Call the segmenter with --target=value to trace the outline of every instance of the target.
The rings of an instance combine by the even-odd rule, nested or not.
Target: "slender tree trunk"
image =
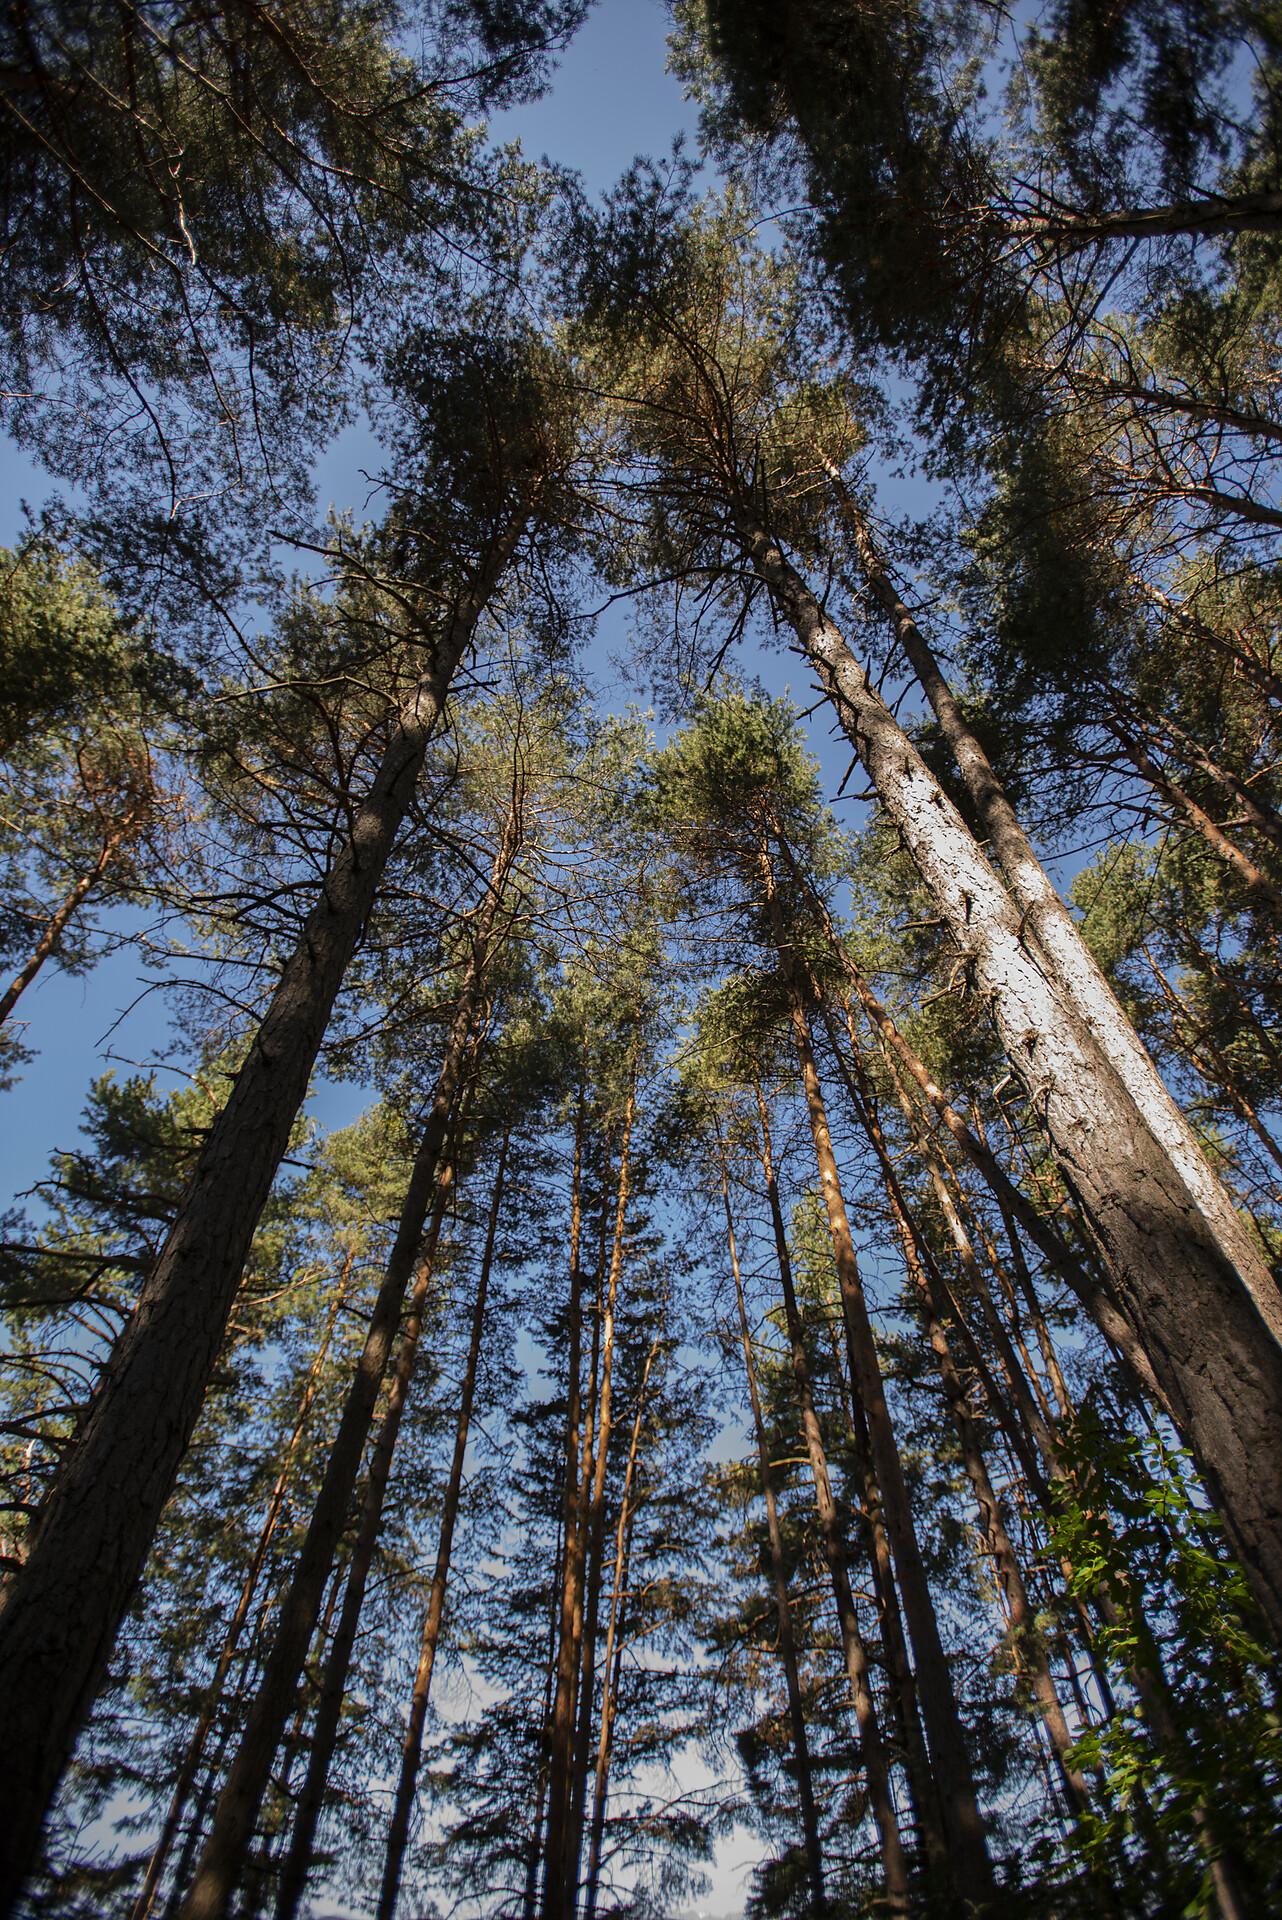
[[[594,1577],[588,1579],[583,1623],[578,1731],[575,1746],[575,1774],[566,1829],[566,1863],[563,1895],[565,1920],[573,1920],[582,1854],[587,1774],[595,1677],[595,1653],[604,1544],[608,1455],[612,1428],[612,1386],[615,1310],[623,1257],[630,1164],[630,1140],[634,1116],[642,1029],[641,1008],[637,1003],[636,1034],[623,1127],[614,1237],[605,1299],[601,1343],[601,1383],[591,1504],[587,1518],[589,1566]]]
[[[724,1149],[718,1127],[717,1138],[730,1261],[735,1284],[742,1344],[766,1509],[780,1659],[785,1677],[798,1787],[798,1796],[813,1912],[817,1920],[826,1910],[821,1847],[787,1584],[786,1565],[769,1453],[757,1386],[752,1344],[737,1253]]]
[[[870,1443],[904,1610],[916,1660],[919,1699],[947,1831],[954,1876],[960,1897],[980,1911],[994,1896],[985,1835],[955,1693],[919,1549],[839,1179],[793,954],[786,932],[770,859],[763,839],[761,851],[762,874],[790,1005],[794,1041],[805,1094],[821,1187],[832,1241],[846,1330],[852,1383],[857,1384],[868,1422]]]
[[[349,1250],[338,1287],[333,1294],[320,1345],[313,1361],[282,1464],[270,1494],[264,1524],[197,1721],[182,1760],[162,1832],[151,1857],[144,1883],[132,1912],[132,1920],[145,1920],[154,1902],[155,1896],[204,1752],[204,1746],[214,1722],[222,1693],[283,1506],[296,1452],[308,1422],[340,1308],[346,1296],[356,1250]]]
[[[978,849],[960,816],[873,688],[836,627],[763,527],[743,517],[739,530],[747,553],[815,669],[992,1011],[1009,1060],[1046,1128],[1060,1173],[1101,1248],[1126,1317],[1130,1319],[1181,1435],[1190,1446],[1275,1636],[1282,1637],[1282,1296],[1248,1287],[1202,1212],[1198,1196],[1155,1139],[1137,1105],[1061,986],[1025,944],[1022,914]]]
[[[7,1019],[24,991],[32,982],[57,945],[59,939],[73,915],[105,871],[133,824],[132,817],[105,840],[95,865],[77,879],[47,924],[43,933],[27,960],[0,997],[0,1023]]]
[[[579,1455],[581,1418],[582,1282],[580,1254],[585,1103],[581,1087],[576,1109],[571,1198],[566,1428],[563,1503],[563,1556],[555,1690],[550,1733],[548,1831],[545,1880],[548,1913],[556,1911],[561,1898],[560,1862],[564,1849],[570,1747],[574,1722],[576,1666],[574,1636],[579,1536],[578,1526],[580,1475]]]
[[[37,1854],[45,1811],[94,1697],[204,1399],[258,1220],[285,1150],[344,974],[368,918],[389,853],[414,791],[453,676],[527,523],[523,510],[491,546],[452,612],[428,668],[400,713],[377,775],[289,960],[233,1090],[214,1125],[138,1305],[113,1352],[82,1432],[63,1457],[19,1576],[10,1581],[0,1619],[0,1802],[7,1811],[0,1851],[0,1914],[8,1913]]]
[[[664,1299],[664,1313],[649,1350],[643,1370],[623,1486],[616,1538],[615,1573],[603,1667],[605,1679],[595,1775],[586,1888],[586,1920],[594,1920],[603,1838],[606,1789],[615,1709],[617,1704],[618,1664],[615,1658],[616,1639],[621,1635],[620,1611],[627,1589],[634,1512],[629,1504],[637,1459],[649,1374],[663,1334],[667,1303]]]
[[[442,1170],[426,1242],[410,1297],[401,1346],[377,1440],[372,1453],[357,1539],[348,1571],[342,1610],[327,1664],[314,1724],[307,1773],[296,1804],[290,1843],[281,1869],[276,1902],[277,1920],[291,1920],[304,1889],[312,1857],[314,1838],[338,1731],[348,1675],[367,1584],[381,1528],[387,1485],[417,1356],[423,1318],[441,1229],[453,1189],[454,1171],[474,1089],[470,1084],[455,1127],[451,1157]],[[500,1186],[506,1150],[506,1137],[498,1175]]]
[[[1038,1249],[1072,1289],[1092,1319],[1120,1353],[1147,1394],[1169,1414],[1164,1394],[1134,1328],[1108,1293],[1080,1263],[1028,1196],[1011,1180],[983,1138],[963,1120],[899,1030],[885,1006],[878,1001],[844,943],[838,937],[823,902],[800,869],[785,837],[778,840],[786,864],[820,923],[835,958],[846,973],[888,1057],[902,1066],[946,1128],[984,1177],[997,1199],[1013,1213]]]
[[[262,1683],[216,1812],[214,1825],[190,1893],[182,1908],[182,1920],[223,1920],[320,1605],[323,1590],[357,1476],[433,1190],[437,1166],[480,991],[496,915],[519,838],[518,810],[514,805],[479,916],[434,1102],[415,1160],[397,1234],[358,1365]]]
[[[501,1206],[511,1126],[504,1132],[472,1319],[471,1335],[461,1396],[451,1467],[444,1498],[436,1562],[411,1698],[395,1804],[391,1821],[378,1906],[378,1920],[391,1920],[398,1895],[421,1755],[422,1737],[445,1603],[482,1342],[486,1302]]]
[[[1142,743],[1118,722],[1106,723],[1139,774],[1230,870],[1254,900],[1278,920],[1282,920],[1282,892],[1228,836],[1184,788],[1159,767]]]
[[[763,1169],[766,1181],[801,1420],[811,1466],[824,1549],[833,1588],[869,1794],[879,1834],[886,1885],[886,1907],[893,1913],[909,1912],[908,1875],[889,1780],[889,1769],[869,1682],[867,1655],[860,1632],[847,1572],[845,1545],[832,1493],[821,1432],[813,1404],[803,1325],[796,1301],[786,1236],[773,1166],[768,1114],[759,1083],[757,1087]]]
[[[916,1681],[913,1675],[895,1579],[880,1490],[873,1467],[866,1419],[856,1384],[851,1385],[842,1351],[843,1341],[834,1323],[828,1325],[835,1371],[841,1390],[845,1420],[859,1478],[867,1530],[870,1571],[881,1614],[884,1655],[903,1749],[913,1814],[930,1874],[937,1887],[946,1888],[951,1874],[947,1838],[920,1717]]]
[[[979,742],[968,727],[929,644],[897,594],[863,520],[852,508],[850,518],[866,577],[934,711],[1027,926],[1049,960],[1056,983],[1121,1080],[1156,1143],[1164,1149],[1219,1247],[1278,1341],[1282,1338],[1282,1305],[1272,1278],[1181,1109],[1171,1096],[1070,914],[1045,872]]]
[[[528,1857],[523,1902],[524,1920],[535,1920],[539,1880],[540,1849],[550,1769],[550,1738],[557,1671],[558,1630],[561,1616],[561,1593],[564,1569],[563,1547],[564,1514],[558,1532],[553,1559],[553,1576],[550,1582],[551,1599],[544,1699],[540,1745],[542,1754]]]

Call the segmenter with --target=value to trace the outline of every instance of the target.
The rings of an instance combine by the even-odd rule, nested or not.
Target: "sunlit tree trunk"
[[[813,1404],[803,1327],[795,1296],[786,1236],[773,1165],[768,1114],[762,1090],[757,1085],[761,1152],[790,1342],[792,1365],[804,1438],[812,1470],[821,1534],[838,1613],[844,1656],[860,1738],[860,1751],[880,1840],[888,1911],[906,1914],[909,1908],[908,1876],[898,1821],[890,1788],[889,1768],[870,1685],[867,1654],[860,1632],[847,1570],[847,1553],[832,1493],[822,1436]]]
[[[761,870],[791,1012],[793,1037],[805,1095],[821,1188],[832,1243],[847,1339],[852,1383],[857,1385],[868,1423],[870,1444],[904,1611],[916,1660],[918,1695],[944,1818],[955,1882],[960,1897],[980,1909],[992,1898],[993,1886],[985,1835],[957,1701],[918,1544],[844,1202],[791,945],[785,929],[770,857],[762,840]]]
[[[821,1847],[813,1787],[808,1743],[787,1584],[786,1565],[768,1446],[758,1392],[751,1337],[738,1259],[724,1150],[718,1130],[718,1148],[730,1261],[734,1280],[744,1359],[766,1509],[780,1661],[785,1676],[804,1845],[814,1913],[820,1917],[826,1909]]]

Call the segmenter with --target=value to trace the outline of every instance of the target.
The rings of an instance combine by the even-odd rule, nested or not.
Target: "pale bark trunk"
[[[1282,1300],[1267,1268],[1182,1112],[1170,1094],[1072,918],[1042,866],[980,744],[967,725],[929,645],[899,597],[859,515],[851,510],[851,522],[869,584],[891,623],[899,643],[930,702],[1021,911],[1021,928],[1027,924],[1050,963],[1054,978],[1140,1112],[1155,1141],[1165,1150],[1227,1261],[1232,1265],[1277,1342],[1282,1339]]]
[[[892,1913],[908,1913],[910,1901],[906,1863],[889,1781],[889,1767],[870,1686],[867,1655],[860,1631],[846,1565],[846,1548],[831,1489],[825,1450],[812,1396],[803,1327],[795,1295],[786,1236],[773,1166],[768,1115],[762,1090],[757,1086],[763,1170],[767,1187],[800,1416],[811,1467],[824,1550],[833,1589],[869,1797],[878,1829],[886,1887],[885,1905]]]
[[[582,1224],[582,1182],[585,1117],[583,1092],[581,1088],[576,1111],[571,1197],[566,1432],[563,1497],[563,1552],[555,1692],[550,1737],[546,1895],[549,1913],[556,1910],[561,1898],[559,1863],[564,1849],[569,1747],[574,1721],[576,1663],[574,1619],[577,1583],[580,1464],[582,1321],[580,1243]]]
[[[566,1827],[566,1861],[563,1897],[566,1920],[573,1920],[582,1854],[587,1776],[595,1677],[595,1657],[604,1539],[607,1464],[612,1427],[611,1415],[615,1309],[622,1266],[629,1183],[631,1132],[634,1118],[641,1035],[641,1012],[638,1004],[636,1035],[623,1128],[615,1229],[604,1308],[601,1342],[601,1377],[592,1496],[587,1521],[589,1566],[596,1576],[588,1580],[582,1635],[579,1716],[575,1755],[575,1773]]]
[[[296,1804],[289,1847],[281,1869],[276,1900],[277,1920],[291,1920],[302,1896],[311,1862],[314,1838],[337,1736],[348,1674],[369,1575],[381,1529],[387,1485],[414,1370],[438,1242],[453,1187],[454,1166],[470,1108],[473,1089],[470,1085],[455,1127],[451,1159],[443,1166],[424,1249],[410,1297],[400,1348],[385,1411],[371,1457],[358,1534],[351,1559],[339,1622],[326,1666],[314,1727],[306,1776]],[[506,1151],[506,1138],[499,1173],[500,1184]]]
[[[791,1011],[793,1035],[806,1101],[820,1182],[831,1237],[846,1330],[852,1382],[857,1384],[868,1422],[871,1449],[917,1671],[919,1699],[948,1837],[954,1877],[960,1897],[980,1910],[992,1899],[993,1885],[985,1835],[955,1693],[919,1549],[839,1179],[791,945],[786,933],[765,840],[761,847],[762,874]]]
[[[757,1385],[751,1337],[740,1273],[724,1153],[718,1129],[718,1150],[731,1266],[734,1279],[744,1359],[766,1509],[780,1661],[784,1671],[797,1776],[799,1804],[813,1911],[817,1920],[826,1910],[821,1848],[806,1729],[786,1575],[786,1565],[767,1441]]]
[[[407,1728],[379,1898],[377,1920],[391,1920],[397,1901],[421,1755],[422,1737],[444,1611],[482,1341],[487,1294],[501,1206],[510,1132],[510,1126],[504,1133],[472,1319],[470,1342],[461,1396],[453,1456],[443,1504],[437,1556],[411,1697]]]
[[[1025,944],[1022,915],[980,852],[958,814],[879,697],[833,623],[764,529],[747,522],[740,528],[746,551],[812,663],[993,1013],[1007,1056],[1047,1129],[1061,1176],[1082,1208],[1183,1438],[1188,1442],[1275,1636],[1282,1638],[1282,1352],[1276,1331],[1282,1296],[1266,1273],[1273,1304],[1247,1289],[1190,1190],[1075,1009]]]
[[[77,909],[88,895],[109,864],[112,856],[129,832],[129,822],[105,839],[100,855],[92,868],[77,879],[48,923],[43,934],[23,966],[0,998],[0,1024],[7,1018],[23,993],[36,977],[45,962],[55,949],[59,938]]]
[[[586,1920],[594,1920],[603,1838],[606,1791],[618,1681],[618,1667],[615,1657],[616,1639],[620,1632],[620,1609],[627,1591],[632,1529],[631,1489],[637,1461],[649,1374],[662,1337],[664,1322],[662,1318],[648,1352],[642,1375],[624,1479],[616,1538],[615,1573],[603,1666],[605,1680],[594,1785],[586,1891]]]
[[[518,516],[490,550],[447,624],[432,661],[398,719],[372,788],[355,816],[351,836],[328,874],[226,1105],[215,1122],[162,1250],[108,1365],[81,1435],[63,1458],[20,1574],[10,1583],[0,1621],[0,1718],[7,1731],[0,1753],[0,1803],[7,1809],[0,1861],[0,1913],[8,1913],[37,1852],[45,1811],[92,1702],[203,1402],[255,1229],[288,1142],[339,988],[366,921],[458,664],[524,530],[525,516]]]
[[[270,1494],[264,1523],[197,1722],[182,1761],[161,1835],[150,1859],[144,1883],[133,1909],[131,1920],[147,1920],[195,1778],[254,1595],[269,1546],[281,1514],[295,1454],[309,1420],[319,1380],[341,1306],[345,1299],[356,1252],[348,1252],[339,1286],[333,1294],[321,1341],[311,1367],[280,1470]]]
[[[220,1800],[212,1831],[182,1913],[182,1920],[223,1920],[254,1823],[271,1762],[290,1705],[357,1476],[435,1182],[436,1170],[484,975],[490,941],[504,885],[520,838],[515,807],[481,907],[434,1102],[415,1160],[397,1234],[361,1355],[262,1683]]]

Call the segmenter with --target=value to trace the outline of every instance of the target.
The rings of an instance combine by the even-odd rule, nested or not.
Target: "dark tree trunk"
[[[436,1170],[484,976],[489,946],[504,884],[519,842],[518,817],[514,808],[479,915],[436,1094],[414,1164],[396,1238],[311,1521],[260,1688],[216,1812],[213,1829],[182,1913],[182,1920],[223,1920],[297,1682],[356,1480],[435,1183]]]
[[[291,1920],[303,1892],[311,1862],[315,1833],[339,1727],[344,1694],[368,1579],[380,1533],[387,1485],[417,1356],[423,1316],[445,1213],[452,1195],[454,1170],[474,1088],[470,1085],[453,1130],[454,1144],[437,1185],[437,1194],[423,1252],[411,1295],[390,1392],[371,1458],[357,1539],[349,1567],[341,1614],[326,1667],[312,1735],[307,1772],[295,1808],[291,1838],[279,1878],[276,1905],[277,1920]]]
[[[408,1722],[378,1904],[378,1920],[391,1920],[397,1900],[421,1755],[422,1737],[448,1584],[454,1532],[461,1498],[463,1475],[483,1335],[486,1301],[502,1199],[511,1127],[504,1132],[472,1318],[471,1332],[450,1471],[445,1492],[436,1561],[410,1703]]]
[[[65,1455],[36,1527],[25,1566],[10,1583],[0,1621],[0,1802],[7,1810],[0,1850],[0,1913],[8,1913],[36,1856],[45,1812],[100,1683],[118,1628],[140,1575],[214,1370],[249,1248],[298,1113],[337,993],[367,920],[455,671],[525,527],[518,516],[486,556],[446,625],[431,664],[398,718],[379,771],[291,956],[227,1103],[216,1121],[133,1317],[120,1337],[79,1438]]]
[[[836,1605],[870,1800],[878,1830],[886,1885],[885,1907],[894,1914],[906,1914],[910,1907],[907,1869],[889,1779],[889,1767],[870,1686],[867,1656],[859,1627],[847,1570],[847,1553],[832,1493],[820,1428],[813,1404],[803,1325],[796,1301],[787,1242],[773,1166],[768,1115],[760,1085],[757,1090],[761,1135],[761,1149],[789,1336],[799,1410],[812,1471],[822,1538]]]
[[[821,1849],[805,1720],[787,1584],[786,1565],[768,1447],[757,1386],[751,1336],[739,1267],[724,1152],[718,1135],[722,1189],[726,1214],[729,1253],[735,1285],[742,1344],[766,1509],[780,1658],[786,1682],[801,1819],[813,1913],[818,1919],[826,1910]]]

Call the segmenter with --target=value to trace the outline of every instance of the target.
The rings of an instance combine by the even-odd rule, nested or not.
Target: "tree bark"
[[[391,1920],[398,1894],[420,1760],[423,1730],[444,1610],[483,1335],[485,1309],[500,1212],[511,1126],[504,1133],[472,1318],[471,1335],[460,1402],[453,1456],[443,1504],[438,1550],[410,1703],[408,1722],[378,1904],[378,1920]]]
[[[801,1318],[796,1301],[785,1230],[773,1167],[768,1114],[759,1083],[757,1093],[761,1134],[761,1150],[787,1322],[798,1405],[812,1471],[822,1538],[837,1608],[843,1648],[871,1804],[878,1829],[886,1884],[886,1908],[895,1914],[909,1912],[909,1885],[901,1837],[889,1782],[889,1769],[869,1682],[867,1655],[859,1628],[846,1566],[846,1548],[833,1498],[821,1433],[814,1407]]]
[[[993,1013],[1008,1058],[1046,1128],[1061,1176],[1083,1211],[1179,1430],[1191,1449],[1275,1637],[1282,1639],[1282,1352],[1275,1323],[1282,1312],[1282,1296],[1274,1285],[1272,1306],[1247,1289],[1191,1191],[1060,985],[1054,968],[1041,965],[1025,942],[1023,917],[980,852],[957,812],[872,687],[838,630],[764,528],[745,519],[739,527],[746,551],[812,664]]]
[[[641,1007],[637,1003],[636,1034],[622,1136],[615,1228],[604,1308],[601,1342],[601,1377],[592,1496],[587,1521],[589,1567],[596,1573],[587,1583],[582,1635],[580,1693],[573,1787],[566,1826],[566,1861],[563,1898],[566,1920],[573,1920],[582,1854],[587,1773],[595,1679],[595,1657],[604,1539],[608,1456],[612,1427],[611,1413],[615,1307],[622,1264],[629,1184],[631,1132],[635,1113],[637,1079],[642,1029]]]
[[[574,1722],[576,1659],[574,1623],[577,1583],[580,1464],[582,1321],[582,1279],[580,1257],[585,1100],[581,1086],[576,1108],[570,1215],[567,1395],[563,1501],[563,1550],[555,1690],[550,1735],[546,1896],[549,1913],[557,1910],[561,1897],[559,1865],[564,1849],[570,1743]]]
[[[919,1700],[940,1797],[958,1895],[980,1912],[994,1895],[984,1829],[956,1697],[917,1540],[835,1160],[793,953],[785,927],[765,837],[761,844],[761,871],[791,1011],[792,1031],[805,1095],[821,1188],[831,1236],[847,1338],[852,1383],[857,1385],[867,1418],[874,1467],[882,1495],[887,1530],[916,1663]]]
[[[454,1146],[438,1181],[433,1212],[407,1312],[400,1350],[379,1433],[372,1453],[358,1534],[349,1566],[342,1609],[326,1667],[313,1730],[307,1773],[296,1804],[290,1843],[280,1872],[276,1903],[277,1920],[291,1920],[304,1889],[312,1857],[314,1838],[338,1731],[344,1695],[364,1597],[380,1531],[388,1481],[417,1356],[423,1318],[439,1237],[453,1188],[454,1171],[474,1089],[470,1084],[454,1129]],[[506,1151],[506,1136],[499,1175],[500,1184]]]
[[[606,1791],[620,1665],[615,1656],[616,1640],[621,1634],[620,1610],[627,1592],[634,1512],[629,1503],[645,1409],[645,1396],[651,1368],[663,1334],[665,1319],[661,1319],[650,1347],[643,1370],[624,1479],[616,1537],[615,1573],[603,1666],[604,1680],[602,1710],[595,1775],[586,1884],[586,1920],[594,1920],[603,1840]]]
[[[1178,1104],[1174,1101],[1066,907],[1042,866],[978,740],[968,727],[931,648],[897,593],[861,515],[848,503],[848,516],[870,588],[889,619],[900,646],[926,694],[1022,912],[1021,927],[1028,926],[1045,954],[1055,981],[1138,1108],[1155,1142],[1165,1150],[1212,1235],[1273,1333],[1275,1343],[1282,1338],[1282,1301],[1269,1273]]]
[[[8,1913],[37,1853],[45,1812],[95,1694],[204,1399],[257,1223],[286,1147],[346,968],[362,933],[454,674],[527,522],[523,510],[492,545],[453,610],[429,666],[399,715],[377,775],[287,964],[227,1103],[216,1121],[137,1306],[112,1355],[83,1430],[61,1463],[20,1574],[10,1584],[0,1621],[0,1802],[7,1810],[0,1850],[0,1913]]]
[[[814,1916],[819,1920],[826,1910],[821,1848],[788,1591],[785,1560],[768,1446],[757,1386],[751,1338],[737,1253],[724,1149],[718,1127],[717,1140],[730,1261],[735,1284],[742,1345],[766,1508],[780,1661],[783,1668],[788,1699],[803,1837]]]
[[[340,1308],[345,1300],[355,1254],[353,1249],[348,1254],[338,1288],[332,1298],[321,1341],[311,1367],[281,1467],[269,1497],[264,1524],[199,1715],[181,1763],[164,1825],[150,1860],[144,1883],[133,1909],[131,1920],[147,1920],[195,1778],[261,1573],[265,1558],[282,1510],[297,1447],[306,1428]]]
[[[514,806],[494,865],[476,929],[433,1105],[415,1160],[395,1242],[373,1312],[365,1347],[358,1365],[262,1683],[218,1805],[213,1827],[191,1890],[181,1910],[181,1920],[223,1920],[256,1817],[273,1756],[292,1699],[356,1479],[424,1225],[448,1121],[488,957],[488,949],[504,885],[519,843],[519,809]]]

